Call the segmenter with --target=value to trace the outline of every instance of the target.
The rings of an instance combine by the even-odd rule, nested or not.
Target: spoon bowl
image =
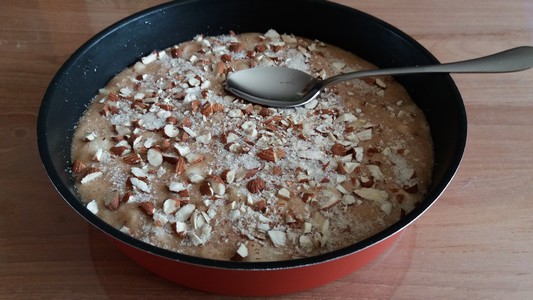
[[[259,67],[242,70],[229,75],[226,84],[226,89],[237,96],[254,103],[274,107],[293,107],[303,105],[317,97],[322,90],[326,87],[343,81],[373,76],[417,74],[422,73],[496,73],[520,71],[533,67],[533,47],[527,46],[522,46],[484,57],[452,63],[432,65],[358,71],[339,75],[322,80],[316,78],[300,70],[283,67]]]

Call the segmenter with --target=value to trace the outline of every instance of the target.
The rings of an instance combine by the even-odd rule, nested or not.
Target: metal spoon
[[[533,47],[527,46],[522,46],[484,57],[452,63],[433,65],[358,71],[339,75],[323,80],[317,79],[302,71],[284,67],[260,67],[241,70],[230,75],[226,82],[226,89],[237,96],[257,104],[274,107],[293,107],[305,104],[313,99],[326,87],[344,81],[359,78],[383,75],[398,75],[424,73],[498,73],[519,71],[533,67]]]

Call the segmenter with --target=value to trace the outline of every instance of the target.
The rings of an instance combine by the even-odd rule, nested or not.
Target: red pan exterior
[[[145,252],[119,240],[111,238],[114,244],[125,254],[141,266],[164,278],[184,286],[195,289],[223,295],[238,296],[268,296],[298,292],[323,285],[348,275],[372,261],[386,250],[391,247],[402,231],[400,231],[390,237],[360,251],[322,263],[295,267],[268,270],[228,269],[197,265],[178,261]]]

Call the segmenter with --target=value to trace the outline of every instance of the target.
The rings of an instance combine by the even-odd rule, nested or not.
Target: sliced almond
[[[178,193],[182,191],[187,190],[187,185],[181,182],[177,182],[173,181],[169,183],[168,187],[170,191]]]
[[[183,157],[190,153],[190,148],[186,145],[176,143],[175,145],[174,143],[174,148],[175,148],[179,155],[183,156]]]
[[[168,124],[163,127],[163,131],[166,136],[170,138],[175,138],[179,133],[179,129],[172,124]]]
[[[314,193],[306,192],[304,194],[303,192],[302,198],[303,202],[308,203],[309,203],[315,200],[315,195]]]
[[[222,178],[218,176],[210,175],[207,180],[209,182],[214,194],[219,195],[224,195],[226,192],[226,187]]]
[[[230,170],[225,170],[221,173],[220,177],[227,183],[229,184],[235,181],[236,171],[232,169]]]
[[[197,163],[198,163],[204,160],[204,156],[200,154],[194,153],[188,153],[185,157],[186,161],[192,164]]]
[[[312,237],[309,235],[301,235],[299,238],[299,244],[302,248],[307,249],[313,248],[314,244],[313,243]]]
[[[362,188],[354,190],[354,193],[358,196],[364,199],[373,201],[378,202],[383,202],[387,200],[388,198],[388,193],[385,191],[373,188]]]
[[[147,159],[149,164],[153,166],[159,166],[161,165],[163,161],[163,157],[160,151],[154,148],[150,148],[147,153]]]
[[[153,217],[154,222],[154,226],[159,227],[163,227],[169,221],[167,217],[163,214],[159,212],[154,212]]]
[[[286,245],[287,237],[285,232],[277,230],[270,230],[267,232],[270,239],[271,240],[275,247],[282,247]]]
[[[102,161],[103,151],[103,149],[102,148],[98,148],[95,152],[95,153],[92,159],[94,159],[92,160],[98,162]]]
[[[133,165],[140,163],[142,160],[139,154],[135,153],[128,155],[123,157],[123,161],[128,164]]]
[[[196,173],[192,172],[188,174],[189,181],[192,183],[199,183],[203,181],[204,181],[205,177],[203,175]]]
[[[176,212],[180,207],[181,206],[180,202],[175,199],[171,198],[167,199],[163,202],[163,212],[166,214],[172,214]]]
[[[155,212],[155,207],[154,203],[147,201],[146,202],[142,202],[139,204],[139,208],[146,214],[150,216],[153,216]]]
[[[277,162],[278,158],[277,154],[274,148],[269,148],[258,152],[257,155],[260,159],[267,161],[273,162]]]
[[[112,191],[114,192],[109,193],[104,200],[104,205],[110,210],[115,210],[118,208],[120,200],[119,195],[117,191]]]
[[[262,179],[258,177],[249,181],[247,184],[247,189],[252,193],[258,193],[262,191],[266,186],[265,181]]]
[[[86,166],[82,161],[78,160],[74,160],[74,161],[72,165],[72,172],[75,174],[79,174],[85,171],[87,167]]]
[[[147,183],[140,179],[133,177],[132,177],[129,179],[132,185],[139,190],[145,192],[145,193],[149,193],[151,189],[150,188]]]
[[[178,221],[174,223],[174,229],[178,235],[179,237],[184,238],[187,234],[187,225],[186,223],[181,221]]]
[[[180,175],[184,173],[186,169],[186,162],[184,157],[179,157],[177,163],[176,162],[175,173],[179,175]]]
[[[339,143],[335,143],[331,148],[331,153],[336,156],[345,156],[348,151],[344,145]]]
[[[87,172],[85,176],[81,179],[81,184],[85,184],[90,182],[102,176],[103,174],[103,172],[96,168],[90,168]]]
[[[131,169],[131,173],[136,177],[140,179],[144,179],[148,177],[148,173],[143,170],[143,169],[136,167],[132,167]]]
[[[133,201],[134,197],[133,193],[129,191],[125,193],[121,199],[121,202],[126,203],[131,202],[129,201]]]
[[[201,114],[207,117],[211,116],[214,112],[212,104],[208,101],[202,106],[201,110]]]
[[[239,261],[245,258],[249,255],[248,249],[245,244],[241,243],[240,243],[236,251],[234,256],[230,260]]]
[[[96,200],[91,200],[86,206],[87,209],[91,212],[96,215],[97,214],[99,210],[98,208],[98,204]]]
[[[204,181],[200,183],[199,188],[199,192],[204,196],[212,196],[214,193],[210,183],[208,181]]]
[[[288,200],[291,198],[291,192],[286,188],[280,188],[282,189],[278,190],[277,195],[278,197],[283,199]]]
[[[194,204],[190,204],[190,203],[183,206],[176,211],[175,216],[176,221],[186,222],[189,219],[196,207]]]
[[[131,151],[129,147],[125,146],[114,146],[109,149],[110,152],[118,156],[122,156],[123,154],[127,154]]]

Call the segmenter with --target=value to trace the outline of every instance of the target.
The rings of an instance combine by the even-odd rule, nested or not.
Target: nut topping
[[[251,193],[255,194],[261,192],[264,188],[265,190],[266,185],[264,180],[260,178],[256,178],[251,180],[247,183],[247,188],[250,192]]]

